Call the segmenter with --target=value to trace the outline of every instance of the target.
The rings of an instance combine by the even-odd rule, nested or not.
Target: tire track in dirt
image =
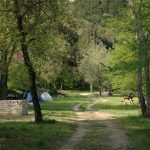
[[[111,114],[95,111],[92,108],[92,106],[101,101],[102,100],[104,99],[100,98],[94,98],[93,102],[87,106],[87,110],[89,111],[81,112],[80,113],[80,108],[81,104],[74,106],[73,110],[76,112],[77,118],[76,122],[78,126],[76,131],[72,136],[60,150],[73,150],[75,146],[76,145],[83,140],[84,136],[89,132],[90,132],[92,127],[89,121],[95,121],[100,124],[105,126],[106,127],[102,129],[108,133],[108,139],[106,139],[107,145],[108,145],[109,149],[110,150],[128,150],[132,149],[132,145],[129,140],[124,130],[122,130],[119,126],[114,120],[113,115]],[[101,126],[100,127],[101,129]]]

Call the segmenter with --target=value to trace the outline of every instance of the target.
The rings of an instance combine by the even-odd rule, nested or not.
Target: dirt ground
[[[100,101],[105,102],[102,98],[92,97],[93,101],[86,107],[87,111],[81,112],[80,113],[80,108],[81,104],[76,105],[73,109],[76,113],[77,117],[77,119],[75,122],[77,123],[78,127],[76,131],[72,136],[60,150],[74,150],[74,148],[80,141],[82,144],[82,141],[88,132],[91,130],[92,126],[90,123],[90,121],[94,121],[98,123],[103,125],[105,127],[101,130],[104,130],[104,132],[107,132],[109,137],[105,140],[105,145],[106,143],[108,148],[109,146],[109,150],[127,150],[132,149],[132,145],[127,136],[124,130],[120,128],[120,127],[115,121],[112,114],[105,113],[101,112],[94,111],[91,107]],[[101,128],[101,126],[98,127]],[[98,129],[97,131],[99,131]]]

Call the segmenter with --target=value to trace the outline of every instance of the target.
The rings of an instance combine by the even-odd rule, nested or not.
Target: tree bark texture
[[[146,105],[146,116],[149,117],[150,117],[150,80],[149,73],[150,75],[149,66],[145,66],[145,75],[146,89],[146,99],[145,97]]]
[[[138,95],[139,102],[141,107],[141,112],[144,118],[146,115],[146,107],[145,100],[142,89],[142,69],[140,66],[138,69],[137,85]]]
[[[93,93],[93,83],[90,83],[90,92]]]
[[[8,74],[8,70],[2,71],[4,70],[1,70],[1,74],[0,85],[0,99],[2,100],[6,100],[7,98],[7,90],[8,86],[7,88]]]
[[[6,50],[3,50],[1,53],[1,65],[0,80],[0,99],[2,100],[6,100],[7,98],[7,87],[8,73],[7,57],[8,54]]]

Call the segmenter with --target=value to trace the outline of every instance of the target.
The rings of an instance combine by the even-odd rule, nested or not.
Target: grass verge
[[[123,105],[120,101],[124,98],[122,97],[117,97],[113,96],[115,97],[107,97],[105,98],[100,102],[94,105],[93,108],[98,111],[110,113],[114,115],[117,122],[124,128],[128,135],[131,141],[133,141],[135,150],[149,150],[150,148],[150,144],[149,140],[150,134],[150,119],[146,118],[143,118],[140,114],[140,108],[138,104],[137,103],[137,99],[135,99],[135,104],[131,104]]]

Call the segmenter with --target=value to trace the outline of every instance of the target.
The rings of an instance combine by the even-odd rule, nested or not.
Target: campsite
[[[96,95],[92,95],[88,92],[72,91],[64,91],[67,93],[67,97],[56,98],[51,102],[47,102],[41,103],[42,112],[44,121],[38,125],[33,123],[34,119],[33,110],[33,106],[29,107],[29,115],[22,118],[18,118],[11,120],[5,120],[1,121],[0,131],[1,143],[0,145],[2,150],[8,149],[15,150],[25,149],[34,150],[48,149],[55,150],[68,148],[77,150],[78,149],[88,150],[111,149],[113,145],[115,149],[125,149],[148,150],[150,145],[149,146],[150,126],[149,128],[150,121],[149,119],[145,119],[140,116],[139,105],[137,104],[133,104],[123,105],[120,101],[123,97],[118,96],[108,97],[104,97],[102,98]],[[117,135],[113,140],[111,132],[120,134],[126,134],[123,136]],[[67,143],[71,137],[75,138],[71,142]],[[97,117],[97,119],[95,115],[100,113]],[[81,135],[79,136],[74,134],[76,133]],[[112,139],[113,141],[116,145],[112,144]],[[122,131],[117,132],[118,130]]]
[[[5,0],[0,2],[0,150],[150,150],[150,144],[149,139],[150,135],[150,0],[38,0]]]

